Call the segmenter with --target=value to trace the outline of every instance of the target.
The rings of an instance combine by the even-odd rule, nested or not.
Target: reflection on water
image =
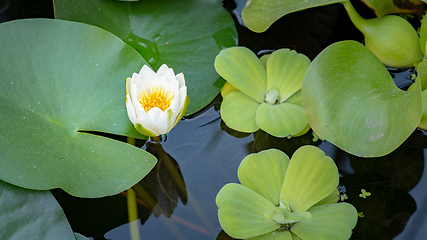
[[[159,160],[155,166],[146,177],[134,186],[132,187],[136,193],[138,198],[142,200],[157,218],[161,213],[167,217],[170,217],[178,204],[178,198],[180,199],[182,204],[185,205],[188,198],[184,180],[178,164],[170,155],[165,152],[160,143],[147,141],[145,145],[146,150],[155,156]]]

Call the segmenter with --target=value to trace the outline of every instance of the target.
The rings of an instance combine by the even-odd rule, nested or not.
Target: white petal
[[[168,124],[167,117],[167,109],[166,111],[162,111],[157,121],[158,125],[158,129],[161,134],[165,134],[169,132],[171,128],[170,124]],[[173,122],[172,120],[171,122]]]
[[[148,65],[144,65],[141,70],[140,69],[139,75],[141,75],[141,77],[144,77],[146,74],[152,72],[150,73],[154,73],[154,72]]]
[[[157,71],[157,75],[160,76],[161,76],[166,73],[169,69],[169,68],[166,64],[162,64],[161,66]]]
[[[144,89],[146,90],[144,91],[149,91],[150,89],[149,85],[150,86],[152,86],[156,82],[158,77],[156,73],[152,72],[148,72],[142,79],[142,83],[141,88]]]
[[[150,120],[152,123],[152,127],[151,129],[157,133],[161,134],[165,134],[160,131],[160,130],[165,128],[165,126],[160,126],[162,125],[166,125],[160,121],[160,117],[163,112],[159,108],[155,107],[151,109],[150,109],[147,114],[148,115]]]
[[[138,107],[140,108],[136,109],[137,121],[139,123],[145,128],[150,129],[150,130],[153,129],[153,125],[155,125],[155,121],[154,123],[150,118],[150,117],[145,111],[142,107]]]
[[[138,99],[138,89],[136,85],[134,83],[132,86],[131,84],[130,99],[135,109],[136,110],[137,110],[137,106],[140,105]]]
[[[179,93],[180,105],[179,103],[180,109],[181,110],[183,108],[187,94],[187,88],[186,86],[182,86],[184,87],[180,88]]]
[[[167,81],[165,77],[164,76],[160,76],[157,80],[155,84],[155,86],[160,86],[160,88],[164,89],[169,90],[169,86]]]
[[[134,124],[137,122],[137,118],[135,110],[132,103],[130,99],[130,95],[128,93],[126,96],[126,105],[128,116],[131,122]]]
[[[174,118],[176,118],[180,111],[180,105],[179,107],[180,102],[179,99],[180,101],[179,97],[175,97],[172,101],[171,104],[168,109],[171,109],[173,114]]]
[[[136,88],[141,88],[142,84],[143,84],[142,79],[140,75],[136,73],[133,73],[131,85],[135,85],[138,87]]]
[[[179,83],[176,79],[175,81],[172,81],[168,83],[168,90],[173,93],[173,96],[174,98],[180,96],[178,95],[179,93]]]
[[[167,82],[176,81],[176,78],[174,72],[172,68],[170,68],[161,76],[163,76],[169,81]]]
[[[182,73],[180,73],[176,75],[176,78],[179,82],[179,87],[182,88],[180,87],[185,86],[185,81],[184,74]]]
[[[126,89],[126,94],[130,94],[131,88],[131,86],[132,78],[128,78],[130,77],[126,78],[126,83],[125,81]]]

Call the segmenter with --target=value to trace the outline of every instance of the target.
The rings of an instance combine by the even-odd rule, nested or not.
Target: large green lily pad
[[[415,129],[421,118],[422,106],[420,86],[417,82],[417,88],[411,91],[404,91],[397,88],[388,72],[382,63],[376,58],[374,54],[361,44],[354,41],[344,41],[333,44],[328,47],[317,56],[308,69],[303,81],[302,92],[303,105],[308,122],[318,136],[329,141],[338,147],[354,155],[365,157],[376,157],[388,154],[404,142]]]
[[[141,68],[146,62],[136,51],[108,32],[97,27],[79,23],[47,19],[21,20],[0,24],[0,133],[0,179],[22,187],[41,190],[56,188],[61,188],[73,195],[83,197],[98,197],[116,194],[130,187],[140,180],[152,169],[156,160],[151,154],[125,143],[89,133],[93,131],[143,138],[134,128],[127,115],[125,104],[125,78]]]
[[[75,236],[71,228],[63,211],[52,195],[49,191],[39,191],[19,188],[2,181],[0,181],[0,239],[17,240],[27,239],[62,240],[75,240]]]
[[[252,0],[247,2],[242,12],[242,18],[246,26],[251,30],[255,32],[263,32],[267,30],[270,25],[283,16],[290,13],[300,11],[305,9],[338,3],[345,2],[349,0],[307,0],[303,1],[287,0]]]
[[[173,68],[176,74],[183,71],[185,77],[190,103],[186,115],[192,114],[206,106],[216,97],[224,83],[214,69],[214,59],[221,49],[236,45],[237,37],[234,22],[229,14],[222,6],[219,0],[212,1],[200,0],[182,0],[178,1],[168,0],[125,2],[106,0],[80,1],[54,0],[55,17],[61,19],[82,22],[98,26],[115,34],[137,50],[148,62],[156,70],[164,63]]]

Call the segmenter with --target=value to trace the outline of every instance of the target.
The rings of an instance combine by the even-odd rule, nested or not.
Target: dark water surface
[[[170,156],[171,171],[162,161],[139,185],[157,199],[158,204],[153,213],[141,204],[138,206],[140,239],[231,239],[222,232],[217,219],[217,208],[215,202],[215,197],[220,188],[230,182],[237,182],[237,168],[241,160],[250,153],[270,148],[279,148],[290,156],[300,146],[307,144],[317,145],[336,161],[341,174],[340,183],[347,190],[348,200],[365,216],[360,218],[351,239],[380,239],[419,240],[426,239],[427,229],[427,177],[425,173],[425,149],[427,145],[427,135],[422,130],[416,130],[401,147],[387,156],[373,159],[362,159],[349,155],[326,142],[314,141],[311,131],[302,137],[290,139],[280,139],[269,136],[261,131],[251,134],[241,134],[228,129],[221,120],[218,108],[222,97],[218,97],[204,112],[194,117],[183,120],[169,133],[166,141],[162,143],[163,150]],[[223,5],[234,17],[239,36],[239,45],[248,47],[256,53],[266,50],[274,50],[285,47],[294,49],[312,59],[323,49],[334,42],[353,39],[362,42],[364,37],[351,23],[343,7],[338,4],[308,10],[287,15],[275,23],[263,34],[254,33],[243,26],[240,16],[245,0],[231,1],[226,0]],[[96,199],[84,199],[72,197],[60,190],[51,190],[62,207],[74,231],[94,239],[129,240],[130,236],[127,212],[126,197],[119,195]],[[35,1],[17,0],[4,2],[0,7],[0,22],[18,18],[37,17],[53,17],[51,1]],[[411,70],[403,72],[390,70],[400,88],[406,88],[410,83]],[[358,1],[354,1],[355,8],[365,17],[372,17],[372,13]],[[364,198],[358,197],[362,189],[371,192],[371,196]],[[154,152],[153,144],[149,142],[142,147]],[[185,184],[185,191],[179,186]],[[177,185],[176,176],[181,180]],[[177,174],[173,178],[171,172]]]

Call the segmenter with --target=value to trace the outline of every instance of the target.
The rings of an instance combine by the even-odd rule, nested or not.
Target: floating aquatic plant
[[[228,91],[223,91],[224,99],[221,105],[221,115],[227,126],[235,130],[243,132],[254,132],[261,129],[270,134],[277,137],[283,137],[296,136],[307,131],[309,127],[302,108],[301,91],[302,81],[305,73],[311,61],[304,55],[288,49],[281,49],[274,52],[270,55],[264,57],[265,65],[250,49],[243,47],[233,47],[221,51],[215,60],[215,70],[230,84],[235,87],[235,90]]]
[[[126,78],[126,105],[129,118],[134,125],[137,131],[146,136],[155,137],[169,132],[180,120],[185,113],[188,107],[189,99],[187,95],[187,88],[185,84],[184,74],[180,73],[175,75],[173,69],[164,64],[155,72],[145,64],[139,73],[134,73],[132,78]]]
[[[302,90],[302,98],[306,116],[311,127],[318,136],[332,143],[338,147],[354,155],[365,157],[379,157],[390,153],[403,143],[412,133],[420,122],[422,110],[422,104],[420,86],[417,80],[413,89],[405,91],[398,88],[387,70],[374,54],[361,44],[354,41],[342,41],[331,45],[323,50],[313,61],[306,73]]]
[[[330,157],[325,156],[324,152],[316,147],[307,145],[298,149],[290,161],[287,155],[277,149],[270,149],[245,157],[238,168],[238,177],[241,184],[229,183],[220,190],[216,198],[216,202],[219,208],[218,213],[220,224],[226,233],[235,238],[242,238],[254,240],[259,239],[296,239],[311,240],[332,239],[336,240],[349,239],[352,230],[356,224],[358,216],[356,209],[350,204],[342,202],[336,203],[338,199],[337,187],[339,179],[337,167]]]
[[[343,4],[352,22],[363,34],[365,38],[365,46],[369,49],[387,66],[397,68],[413,67],[422,60],[423,56],[420,44],[420,39],[417,33],[410,23],[402,17],[394,15],[387,15],[380,18],[366,19],[362,18],[356,11],[350,2],[345,2]]]

